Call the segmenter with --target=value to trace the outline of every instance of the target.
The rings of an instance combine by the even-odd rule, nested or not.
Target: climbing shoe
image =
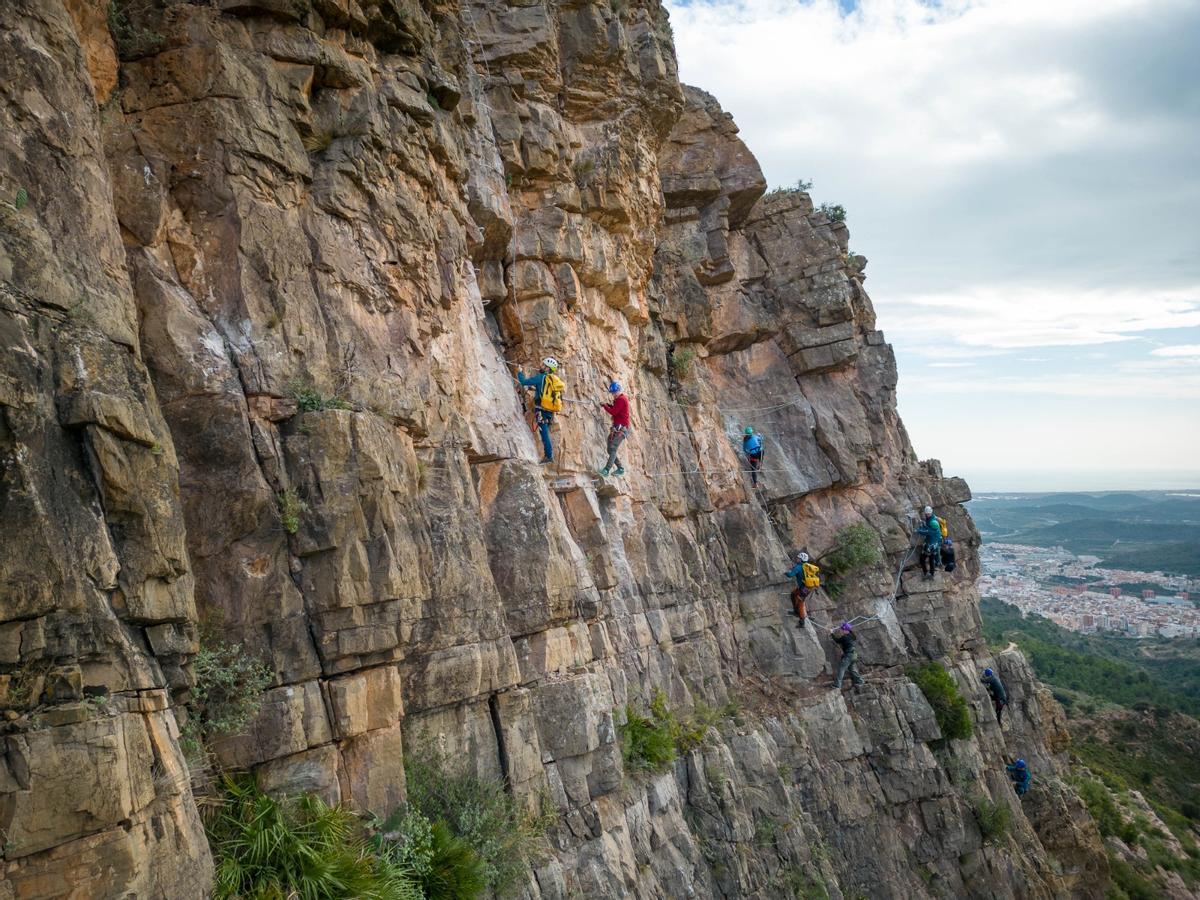
[[[600,470],[598,474],[601,477],[607,478],[610,474],[610,470],[606,467]]]
[[[540,461],[539,465],[549,465],[553,464],[553,459],[549,458],[544,458]]]
[[[614,476],[620,476],[625,474],[625,469],[619,465],[614,471]]]

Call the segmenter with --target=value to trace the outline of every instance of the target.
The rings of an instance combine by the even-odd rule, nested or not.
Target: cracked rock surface
[[[895,409],[896,365],[863,286],[865,259],[847,254],[848,232],[797,191],[768,193],[759,165],[714,97],[679,83],[666,12],[655,2],[320,0],[128,3],[115,35],[102,0],[9,0],[0,11],[0,898],[206,897],[213,867],[179,740],[201,626],[268,664],[273,679],[248,730],[213,744],[222,766],[251,769],[269,791],[308,791],[385,816],[405,798],[403,756],[429,745],[507,783],[532,806],[547,794],[560,813],[547,854],[523,890],[527,898],[788,897],[820,884],[833,897],[1094,897],[1108,879],[1097,831],[1066,784],[1064,716],[1017,651],[990,652],[979,634],[976,545],[965,483],[916,458]],[[658,688],[678,712],[735,702],[742,710],[663,774],[637,778],[624,770],[618,736],[626,704],[644,707]],[[797,629],[784,576],[793,547],[824,556],[841,528],[867,525],[881,558],[809,600],[810,629]],[[557,356],[570,400],[554,424],[555,464],[544,468],[511,373]],[[930,658],[944,662],[970,704],[975,735],[948,741],[904,667]],[[922,582],[909,535],[914,513],[931,502],[958,543],[958,571]],[[634,412],[623,477],[598,486],[608,421],[596,404],[610,378],[625,384]],[[830,625],[859,615],[865,687],[834,692]],[[986,797],[1013,809],[1012,835],[986,844],[975,812]],[[985,664],[1000,671],[1013,701],[1002,733],[977,678]],[[747,424],[763,433],[767,451],[758,491],[743,470],[739,436]],[[1040,785],[1021,807],[1002,765],[1019,754],[1031,762]]]

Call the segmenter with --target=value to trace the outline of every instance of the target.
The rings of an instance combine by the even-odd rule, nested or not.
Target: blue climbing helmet
[[[613,381],[609,384],[608,389],[610,393],[619,393],[621,390],[621,386],[617,381]]]
[[[985,668],[983,673],[985,677],[991,677],[995,674],[991,668]]]
[[[1017,759],[1014,766],[1018,769],[1026,769],[1026,763],[1024,759]]]
[[[840,627],[841,631],[846,632],[851,632],[852,628],[849,622],[843,622]]]

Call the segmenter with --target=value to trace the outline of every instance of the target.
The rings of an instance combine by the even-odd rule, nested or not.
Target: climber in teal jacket
[[[1028,792],[1032,780],[1032,776],[1024,759],[1018,759],[1013,763],[1006,765],[1006,770],[1013,782],[1016,793],[1019,797]]]
[[[933,511],[932,507],[927,505],[923,510],[923,517],[924,523],[916,528],[916,533],[925,537],[921,555],[922,572],[925,579],[932,579],[935,573],[942,565],[941,557],[942,533],[940,521]]]

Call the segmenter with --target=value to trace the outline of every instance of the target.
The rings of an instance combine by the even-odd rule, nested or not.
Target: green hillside
[[[1073,779],[1104,835],[1119,838],[1132,852],[1122,855],[1109,846],[1114,885],[1108,900],[1163,897],[1166,888],[1162,870],[1176,874],[1194,891],[1200,883],[1200,720],[1200,640],[1141,640],[1074,633],[1038,616],[1022,617],[1018,608],[989,597],[980,604],[987,641],[997,649],[1015,641],[1067,712],[1075,771]],[[1151,810],[1166,826],[1170,834],[1153,825]]]

